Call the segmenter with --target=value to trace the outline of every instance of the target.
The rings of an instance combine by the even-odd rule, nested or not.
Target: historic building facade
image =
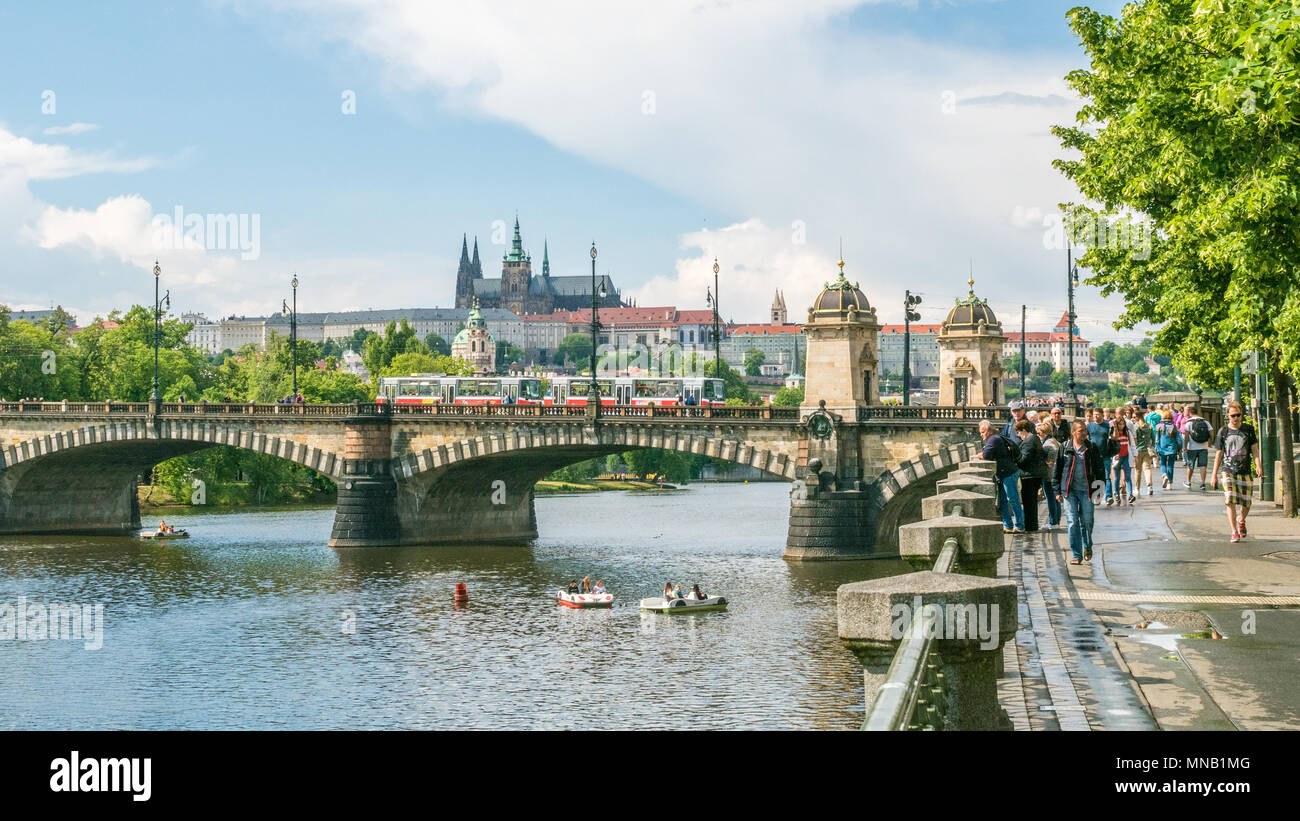
[[[938,340],[940,351],[940,405],[989,405],[1002,404],[1004,399],[1004,370],[999,358],[1004,340],[1002,326],[985,300],[977,297],[973,290],[973,279],[969,279],[969,297],[957,301],[942,324]]]
[[[470,310],[466,326],[458,332],[451,345],[451,355],[465,360],[473,367],[475,375],[493,374],[496,370],[496,342],[487,328],[486,322],[478,307],[474,306]]]
[[[531,266],[531,255],[523,249],[519,223],[516,217],[511,245],[503,257],[501,278],[497,279],[484,279],[476,237],[471,257],[467,237],[463,237],[462,250],[456,278],[455,304],[457,308],[467,308],[477,304],[487,309],[500,308],[519,314],[550,314],[558,310],[579,310],[591,307],[591,276],[551,276],[548,249],[544,242],[541,276],[534,276]],[[597,278],[598,306],[615,308],[623,305],[619,292],[608,275],[601,275]]]

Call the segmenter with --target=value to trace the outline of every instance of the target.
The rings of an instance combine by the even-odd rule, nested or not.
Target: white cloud
[[[1055,265],[1038,232],[1019,230],[1007,216],[1036,209],[1046,213],[1074,196],[1070,185],[1049,164],[1062,152],[1047,128],[1071,120],[1075,104],[1062,78],[1073,56],[1040,57],[956,48],[912,37],[852,30],[845,14],[863,3],[850,0],[732,3],[665,0],[651,4],[525,3],[428,4],[417,0],[306,2],[302,0],[251,0],[239,7],[255,25],[279,25],[288,39],[342,43],[377,64],[393,95],[432,90],[445,106],[518,125],[573,154],[623,170],[737,219],[736,229],[707,235],[748,276],[728,289],[737,319],[764,317],[774,288],[785,287],[792,312],[829,277],[838,238],[843,237],[850,270],[858,272],[873,304],[898,305],[907,286],[947,294],[964,293],[969,258],[975,257],[981,295],[1019,307],[1021,283]],[[674,276],[623,271],[619,284],[642,300],[698,307],[704,288],[689,272],[706,261],[679,260]],[[807,224],[807,249],[786,249],[784,227],[797,219]],[[936,322],[947,309],[928,299],[922,316]],[[693,248],[705,234],[683,225],[684,244]]]
[[[26,138],[17,136],[0,126],[0,174],[13,174],[24,181],[58,179],[93,173],[134,173],[149,169],[158,164],[156,160],[147,157],[127,159],[120,159],[111,152],[78,150],[62,145],[35,142]]]
[[[71,135],[75,135],[94,130],[98,130],[101,127],[97,124],[77,122],[64,126],[54,126],[48,127],[43,130],[43,134],[48,136]]]

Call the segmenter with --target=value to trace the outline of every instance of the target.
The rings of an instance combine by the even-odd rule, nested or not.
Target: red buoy
[[[465,583],[458,583],[455,585],[454,602],[458,604],[463,604],[468,602],[469,598],[467,588]]]

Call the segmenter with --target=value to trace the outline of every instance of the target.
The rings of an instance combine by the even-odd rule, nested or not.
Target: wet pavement
[[[1148,729],[1300,729],[1300,688],[1293,686],[1300,669],[1300,521],[1283,519],[1273,504],[1257,501],[1248,520],[1250,535],[1237,545],[1229,542],[1222,493],[1183,489],[1180,483],[1128,506],[1097,508],[1093,562],[1071,566],[1067,534],[1063,529],[1007,538],[1007,552],[998,566],[1003,576],[1014,579],[1020,588],[1020,628],[1015,643],[1004,651],[1007,674],[1001,681],[1000,697],[1017,730]]]

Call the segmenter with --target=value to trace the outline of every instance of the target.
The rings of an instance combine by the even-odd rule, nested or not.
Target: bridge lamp
[[[590,380],[588,406],[592,413],[599,408],[600,400],[598,383],[596,379],[596,361],[597,337],[599,328],[598,311],[598,300],[601,295],[597,282],[596,271],[597,250],[593,239],[590,251],[592,278],[591,282],[592,304],[591,331]]]
[[[155,278],[155,323],[153,344],[154,354],[152,389],[150,400],[156,406],[161,400],[159,377],[159,351],[161,336],[161,316],[164,300],[168,309],[170,309],[169,290],[161,300],[159,294],[161,267],[156,259],[153,271]]]
[[[298,396],[296,374],[297,370],[296,349],[296,292],[299,282],[295,273],[291,281],[291,285],[293,292],[293,302],[291,318],[291,349],[292,371],[292,389],[295,402]]]

